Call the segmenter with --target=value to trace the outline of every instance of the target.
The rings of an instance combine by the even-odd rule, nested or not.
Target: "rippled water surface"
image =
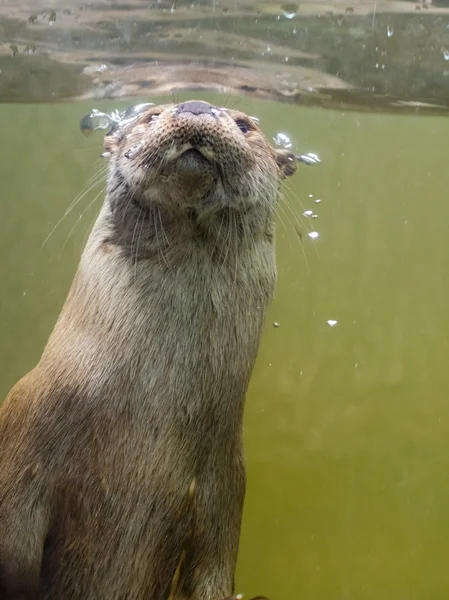
[[[298,152],[316,151],[323,163],[312,167],[303,166],[287,183],[279,213],[278,242],[279,281],[249,393],[244,423],[249,481],[236,589],[250,595],[265,594],[273,600],[413,600],[448,598],[449,414],[449,344],[449,221],[448,120],[438,117],[401,117],[296,107],[241,97],[226,100],[260,119],[262,128],[270,138],[280,132],[288,134]],[[94,106],[104,111],[118,107],[112,101],[83,104],[0,105],[2,208],[0,227],[0,366],[0,396],[4,396],[15,381],[36,363],[67,293],[87,234],[103,198],[102,183],[90,190],[41,248],[44,240],[88,181],[105,166],[101,159],[101,135],[82,137],[78,121]],[[200,96],[223,105],[226,97]]]
[[[45,0],[4,0],[0,5],[0,101],[48,101],[89,98],[119,98],[151,94],[165,94],[182,90],[212,90],[305,105],[445,114],[449,105],[449,0],[307,0],[298,4],[258,0],[134,0],[52,0],[51,5]]]

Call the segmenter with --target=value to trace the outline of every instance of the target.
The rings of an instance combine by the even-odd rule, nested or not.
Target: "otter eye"
[[[236,122],[236,124],[239,128],[244,134],[248,133],[250,130],[251,129],[249,123],[242,119],[238,119],[234,122]]]

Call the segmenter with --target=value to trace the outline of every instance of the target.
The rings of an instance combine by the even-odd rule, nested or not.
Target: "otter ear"
[[[296,172],[297,164],[297,160],[295,156],[292,152],[285,150],[275,150],[276,154],[276,161],[281,173],[284,178],[292,175]]]

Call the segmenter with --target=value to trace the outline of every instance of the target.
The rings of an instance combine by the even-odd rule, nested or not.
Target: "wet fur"
[[[0,600],[181,600],[218,600],[232,594],[245,485],[242,451],[242,418],[244,398],[257,352],[263,322],[275,285],[274,217],[280,180],[295,170],[291,155],[273,150],[255,124],[236,111],[224,111],[220,118],[176,116],[168,106],[152,108],[133,123],[106,136],[105,149],[111,153],[107,197],[85,249],[72,288],[38,366],[13,388],[0,410]],[[190,158],[170,159],[170,153],[187,142],[214,155],[214,162],[198,162],[192,172]],[[244,135],[235,123],[244,118],[252,128]],[[124,154],[138,144],[142,145],[130,159]]]

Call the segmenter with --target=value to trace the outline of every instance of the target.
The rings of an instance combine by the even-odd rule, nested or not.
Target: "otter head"
[[[273,149],[254,120],[239,111],[215,107],[203,101],[190,101],[179,104],[151,107],[131,122],[116,127],[105,139],[105,149],[110,158],[108,185],[108,200],[113,228],[122,245],[131,244],[135,236],[139,236],[139,254],[154,250],[154,244],[172,247],[178,243],[201,238],[215,243],[255,239],[264,234],[273,236],[275,212],[280,181],[296,171],[296,158],[290,151]]]

